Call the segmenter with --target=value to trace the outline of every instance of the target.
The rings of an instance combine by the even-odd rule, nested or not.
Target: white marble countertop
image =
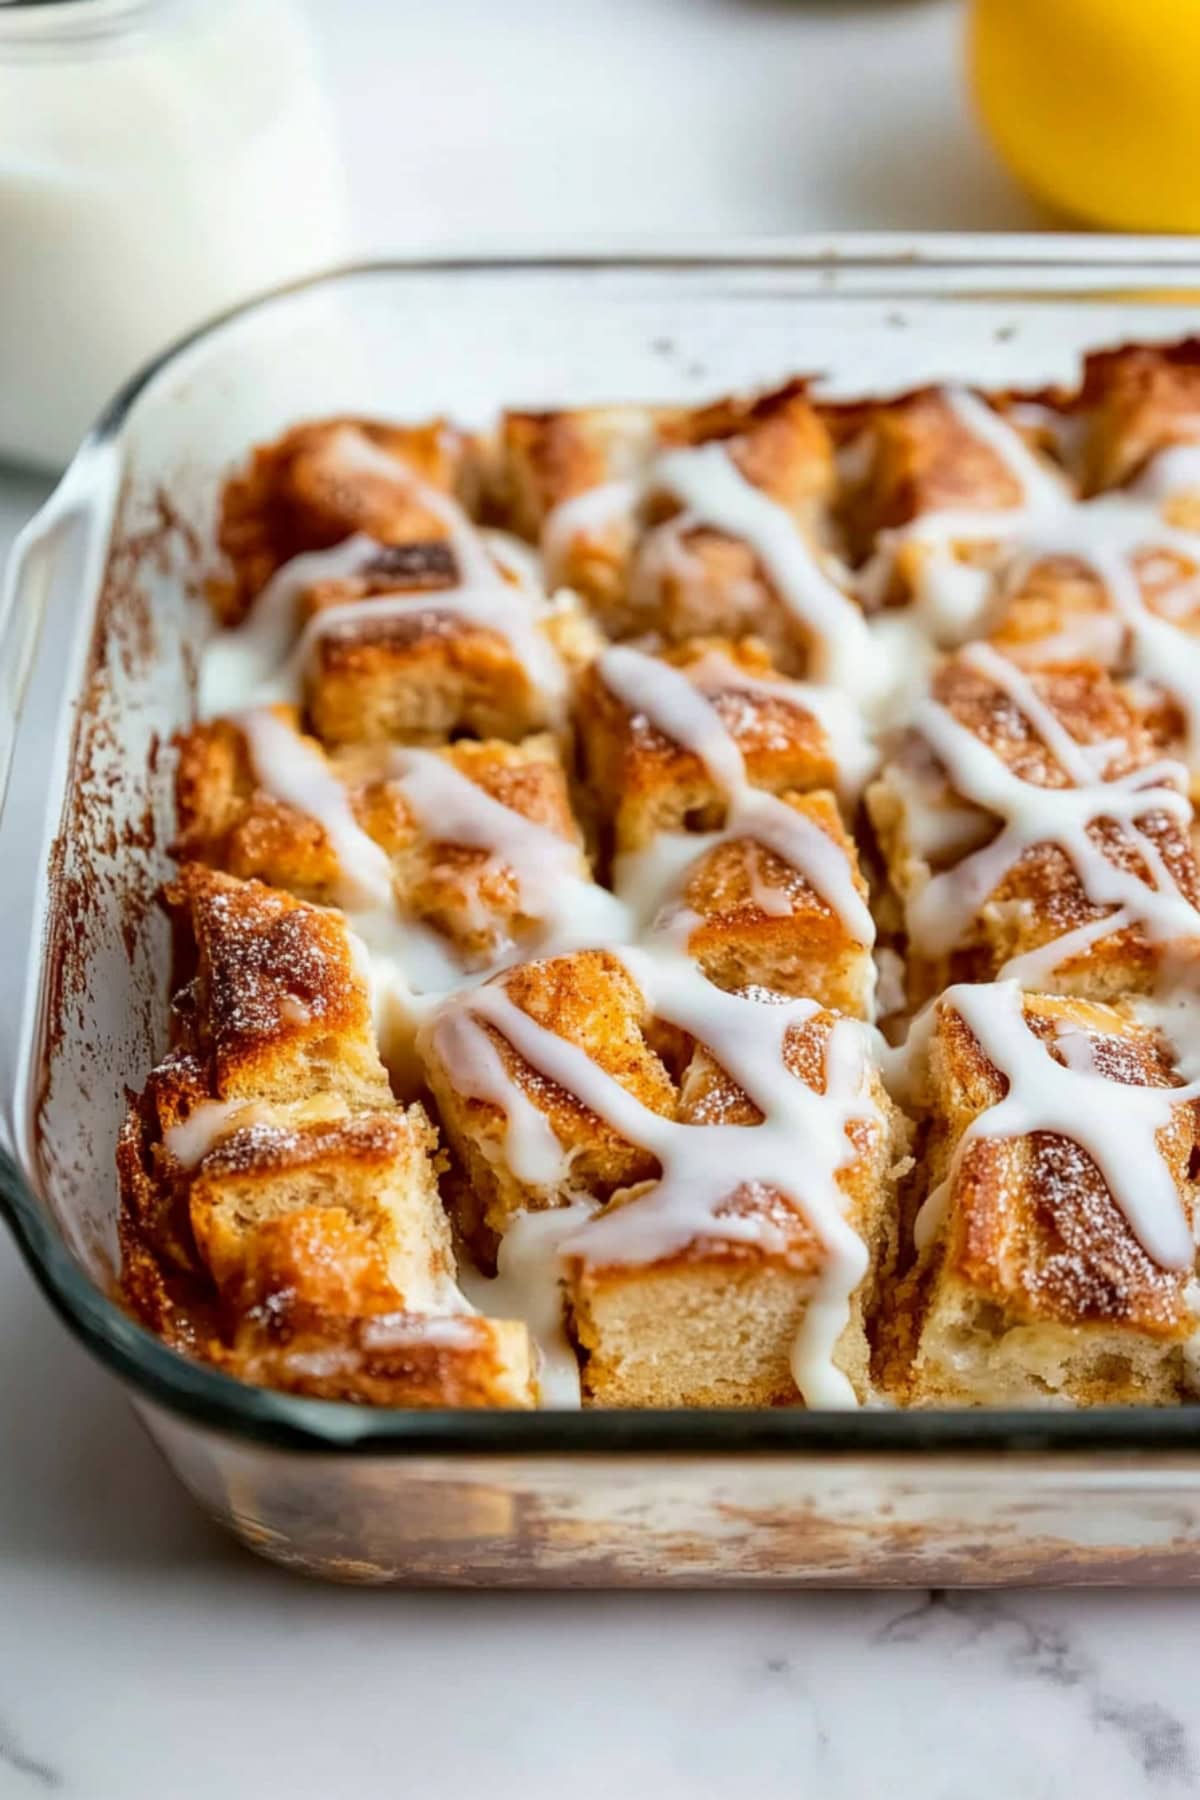
[[[471,1791],[536,1800],[654,1790],[668,1800],[751,1793],[759,1800],[852,1800],[882,1791],[939,1800],[1027,1795],[1036,1800],[1127,1800],[1200,1791],[1200,1729],[1191,1725],[1195,1603],[1188,1594],[598,1595],[413,1594],[320,1588],[256,1563],[204,1523],[179,1492],[115,1388],[58,1326],[0,1234],[0,1799],[60,1791],[94,1800],[364,1796]],[[955,17],[946,3],[788,6],[783,0],[447,0],[434,9],[367,0],[312,3],[345,119],[361,249],[442,242],[846,226],[1025,228],[1036,221],[972,136],[955,74]],[[0,476],[0,552],[46,488],[36,479]]]

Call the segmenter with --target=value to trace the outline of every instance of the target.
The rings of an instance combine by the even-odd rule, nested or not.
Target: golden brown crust
[[[747,545],[717,530],[683,525],[677,500],[652,488],[637,501],[623,502],[619,483],[646,478],[656,453],[721,443],[744,479],[779,503],[815,542],[834,487],[833,443],[803,380],[797,379],[769,393],[728,398],[699,409],[605,408],[503,417],[495,502],[502,522],[535,541],[547,530],[554,580],[581,594],[609,637],[624,638],[653,630],[672,643],[705,634],[759,632],[791,671],[802,673],[808,657],[806,638]],[[579,516],[561,542],[551,516],[557,507],[612,484],[613,503]]]
[[[728,397],[668,420],[661,436],[667,445],[695,446],[722,441],[745,479],[787,509],[798,521],[810,516],[814,507],[832,496],[834,480],[832,445],[828,430],[810,395],[810,383],[804,378],[794,378],[777,389],[757,395]]]
[[[332,622],[313,647],[306,679],[307,710],[316,733],[330,746],[392,743],[435,745],[462,734],[516,741],[558,723],[559,697],[546,691],[502,632],[449,610],[439,610],[432,596],[427,610],[373,621]],[[547,623],[547,645],[554,641],[555,626]]]
[[[917,1006],[955,980],[991,980],[1009,963],[1115,911],[1115,906],[1093,903],[1067,850],[1051,841],[1025,847],[990,892],[981,895],[961,941],[940,946],[936,955],[920,945],[909,946],[909,998]],[[995,818],[959,796],[918,732],[913,732],[903,750],[868,791],[867,803],[893,888],[906,906],[917,898],[935,873],[955,867],[986,844],[999,827]],[[1158,761],[1162,748],[1139,706],[1095,664],[1072,664],[1029,671],[1033,691],[1075,743],[1103,751],[1096,776],[1109,783]],[[1073,781],[1033,723],[968,656],[955,656],[942,663],[933,680],[933,697],[1020,780],[1039,788],[1069,788]],[[1078,948],[1045,973],[1057,990],[1108,999],[1151,990],[1167,960],[1192,953],[1191,941],[1154,942],[1144,925],[1135,922]],[[1200,872],[1185,825],[1164,812],[1149,809],[1137,822],[1139,833],[1166,866],[1184,902],[1200,906]],[[1100,808],[1086,835],[1111,864],[1154,886],[1155,878],[1142,849]]]
[[[585,1394],[593,1405],[770,1405],[798,1403],[791,1352],[829,1253],[802,1206],[775,1188],[748,1181],[719,1203],[713,1217],[753,1220],[760,1229],[749,1239],[698,1228],[687,1240],[654,1259],[571,1255],[566,1258],[566,1281],[572,1329],[582,1355]],[[846,1217],[867,1245],[869,1272],[850,1298],[847,1322],[834,1347],[833,1363],[863,1402],[873,1396],[866,1324],[878,1271],[895,1257],[896,1182],[906,1157],[909,1132],[876,1076],[868,1086],[873,1115],[849,1123],[847,1161],[838,1176]],[[678,1118],[683,1125],[758,1128],[763,1116],[705,1046],[696,1045],[682,1077]],[[823,1095],[826,1088],[825,1053],[836,1015],[823,1011],[789,1030],[784,1043],[784,1063],[795,1078]],[[614,1193],[601,1217],[635,1207],[653,1193],[647,1186]]]
[[[575,711],[583,769],[594,804],[606,821],[614,854],[641,850],[658,832],[687,828],[704,830],[721,821],[722,798],[711,774],[695,754],[662,734],[642,715],[634,715],[605,683],[601,661],[595,662],[580,679]],[[658,652],[663,662],[697,680],[742,756],[750,785],[775,793],[837,787],[841,779],[834,748],[823,726],[786,679],[779,675],[764,646],[753,639],[696,638]]]
[[[315,1308],[301,1320],[289,1319],[283,1331],[276,1328],[270,1314],[255,1319],[253,1330],[244,1333],[229,1358],[232,1372],[244,1380],[310,1397],[397,1408],[529,1408],[537,1389],[527,1331],[520,1323],[475,1316],[436,1318],[398,1313],[326,1316]],[[286,1255],[281,1273],[287,1280]]]
[[[799,377],[774,390],[755,395],[734,395],[695,409],[635,406],[504,413],[500,427],[498,468],[494,477],[494,504],[502,521],[535,542],[553,508],[597,487],[642,473],[658,451],[722,441],[746,479],[799,516],[832,493],[832,448],[828,432],[809,394],[809,384]]]
[[[353,746],[325,755],[318,740],[298,733],[302,745],[345,789],[352,814],[366,835],[385,852],[391,864],[397,912],[435,928],[464,959],[464,968],[488,963],[509,939],[518,939],[532,927],[515,872],[500,854],[438,834],[416,815],[404,789],[405,761],[383,745]],[[278,800],[257,782],[245,733],[235,722],[219,720],[193,729],[178,740],[176,803],[179,832],[173,852],[245,879],[255,878],[326,907],[336,904],[341,886],[340,865],[325,828],[313,817]],[[436,755],[500,805],[578,848],[577,875],[585,881],[590,872],[571,804],[567,776],[556,742],[547,735],[516,743],[464,740],[438,748]],[[294,710],[278,707],[274,716],[298,732]]]
[[[176,1003],[182,1043],[208,1065],[210,1090],[217,1099],[254,1098],[288,1100],[324,1090],[339,1093],[353,1104],[370,1104],[391,1091],[376,1049],[366,983],[343,919],[256,881],[241,882],[195,863],[187,863],[166,891],[166,899],[185,935],[186,966],[194,971]]]
[[[1135,477],[1155,453],[1176,444],[1200,444],[1200,339],[1192,338],[1167,346],[1130,345],[1088,355],[1078,405],[1086,421],[1084,468],[1086,489],[1090,494],[1123,485]]]
[[[497,466],[493,474],[492,503],[500,519],[521,536],[536,543],[548,516],[556,506],[611,481],[627,478],[642,469],[662,442],[663,429],[671,415],[668,410],[632,406],[532,412],[506,411],[500,425]]]
[[[909,1404],[1060,1398],[1082,1405],[1126,1401],[1148,1392],[1158,1399],[1177,1399],[1182,1385],[1181,1345],[1196,1327],[1186,1290],[1192,1275],[1162,1268],[1143,1249],[1083,1143],[1046,1130],[1015,1137],[987,1135],[985,1114],[1003,1098],[1008,1083],[991,1063],[950,998],[939,1005],[921,1084],[928,1131],[918,1192],[929,1193],[950,1182],[942,1227],[898,1286],[883,1333],[885,1376]],[[1179,1082],[1152,1033],[1118,1008],[1081,1000],[1029,995],[1022,1004],[1026,1025],[1059,1062],[1056,1035],[1065,1028],[1086,1035],[1097,1075],[1119,1084],[1171,1088]],[[1191,1168],[1198,1123],[1195,1102],[1184,1102],[1157,1141],[1190,1222],[1197,1203]],[[980,1120],[984,1131],[959,1153],[967,1128]]]
[[[838,911],[817,892],[805,876],[772,850],[748,838],[732,838],[703,853],[685,874],[681,902],[698,920],[688,936],[687,949],[717,986],[733,991],[759,986],[792,996],[812,998],[854,1016],[868,1017],[875,980],[870,946],[858,940]],[[785,794],[780,798],[827,836],[844,853],[855,890],[865,905],[869,891],[858,865],[854,839],[847,832],[831,793]]]
[[[245,468],[229,480],[225,488],[218,540],[235,573],[231,586],[216,595],[224,624],[235,624],[270,576],[285,562],[302,552],[329,548],[357,532],[367,532],[385,545],[434,545],[446,539],[445,523],[414,499],[401,480],[389,478],[385,459],[390,458],[430,487],[449,494],[470,490],[475,450],[471,440],[441,419],[409,428],[350,416],[299,424],[274,443],[255,450]]]
[[[518,1178],[504,1154],[508,1116],[495,1102],[460,1090],[447,1025],[435,1025],[425,1039],[425,1070],[461,1179],[453,1188],[459,1225],[486,1266],[493,1259],[496,1241],[519,1211],[562,1205],[578,1193],[604,1199],[616,1190],[654,1177],[659,1172],[656,1158],[639,1145],[629,1142],[573,1095],[527,1063],[498,1029],[487,1023],[480,1026],[513,1086],[544,1118],[569,1163],[569,1186],[557,1182],[546,1189]],[[618,959],[606,951],[588,951],[520,965],[502,978],[507,997],[540,1026],[583,1051],[597,1066],[651,1111],[672,1117],[677,1100],[675,1083],[647,1037],[648,1015],[643,995]],[[469,998],[448,1008],[448,1019],[469,1010]]]
[[[880,535],[932,512],[962,510],[1003,513],[1021,505],[1021,486],[1001,456],[967,427],[941,388],[923,388],[893,400],[843,409],[841,436],[848,437],[855,466],[839,498],[839,513],[853,557],[864,561],[875,548]],[[1004,535],[1004,519],[997,517],[997,537]]]
[[[459,1333],[450,1328],[460,1310],[449,1231],[436,1182],[442,1161],[434,1128],[421,1106],[397,1107],[376,1049],[365,983],[341,917],[268,887],[187,863],[169,892],[194,973],[177,1003],[180,1046],[152,1073],[143,1094],[131,1098],[117,1153],[123,1200],[122,1248],[125,1296],[137,1315],[171,1341],[250,1380],[330,1397],[393,1405],[532,1403],[531,1375],[524,1327],[474,1319]],[[402,1329],[372,1336],[371,1319],[404,1314]]]

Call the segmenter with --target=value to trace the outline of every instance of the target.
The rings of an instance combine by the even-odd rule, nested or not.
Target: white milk
[[[55,0],[55,4],[0,6],[0,458],[61,465],[118,385],[153,353],[215,312],[266,287],[336,261],[343,253],[344,209],[339,161],[310,44],[286,0]]]

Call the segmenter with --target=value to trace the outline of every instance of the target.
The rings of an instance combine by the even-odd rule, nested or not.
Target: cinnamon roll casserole
[[[178,740],[176,875],[163,894],[177,931],[174,1042],[130,1104],[120,1143],[124,1295],[133,1313],[172,1345],[248,1381],[314,1396],[396,1407],[1008,1405],[1187,1401],[1200,1378],[1196,1269],[1200,1148],[1200,884],[1192,806],[1200,787],[1200,343],[1093,354],[1076,389],[1026,395],[949,387],[836,404],[804,381],[695,409],[633,405],[504,415],[491,433],[345,417],[300,424],[252,454],[223,489],[215,631],[201,667],[198,723]]]

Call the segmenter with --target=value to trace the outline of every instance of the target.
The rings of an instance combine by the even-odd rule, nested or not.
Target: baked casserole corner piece
[[[397,1105],[376,1048],[367,986],[359,953],[340,914],[196,864],[185,864],[166,895],[179,927],[181,968],[191,972],[176,1001],[177,1045],[129,1105],[117,1158],[123,1193],[126,1292],[142,1318],[159,1329],[170,1322],[211,1361],[249,1380],[317,1396],[392,1405],[533,1403],[532,1355],[524,1325],[472,1316],[459,1294],[450,1231],[437,1184],[443,1157],[424,1107]]]
[[[1198,1108],[1176,1072],[1157,1035],[1123,1008],[1079,998],[1020,993],[1012,983],[954,988],[939,1001],[913,1047],[910,1091],[921,1120],[920,1161],[902,1228],[908,1263],[891,1291],[880,1333],[879,1366],[883,1381],[900,1403],[911,1406],[1177,1403],[1192,1390],[1190,1342],[1197,1330],[1194,1230],[1197,1204]],[[1163,1221],[1130,1205],[1139,1190],[1160,1190],[1176,1232],[1166,1246],[1148,1234]]]

